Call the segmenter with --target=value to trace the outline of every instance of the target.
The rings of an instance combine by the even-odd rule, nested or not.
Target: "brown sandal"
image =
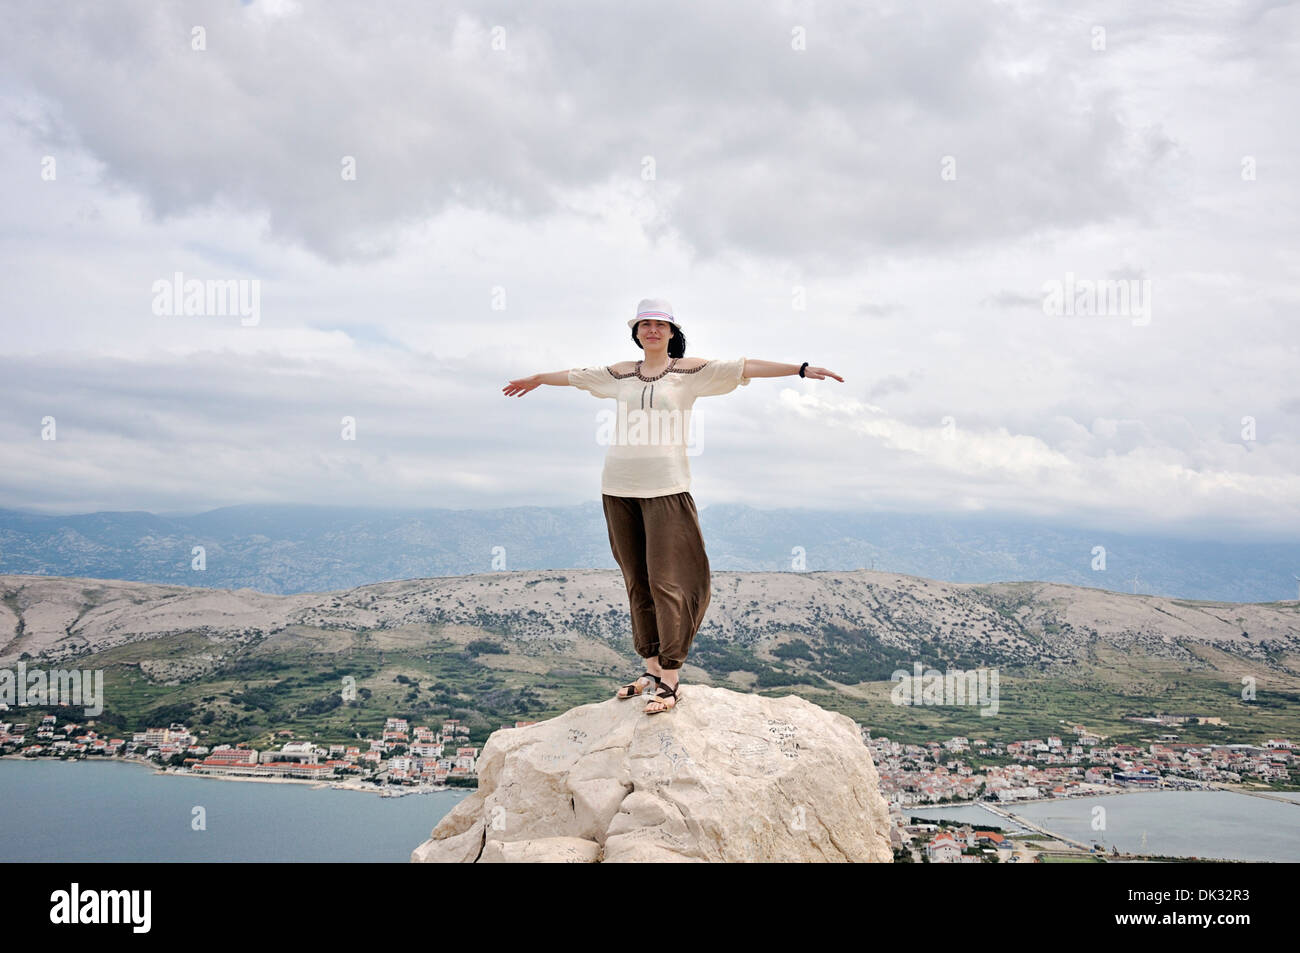
[[[633,682],[621,687],[616,694],[616,697],[623,700],[638,696],[644,693],[648,689],[644,689],[639,685],[640,681],[647,677],[654,680],[657,686],[661,681],[660,676],[656,676],[646,671]]]
[[[680,686],[670,687],[661,681],[656,696],[647,702],[647,706],[644,710],[645,714],[650,715],[673,709],[680,700],[680,696],[677,690]],[[660,704],[659,708],[650,708],[650,704]],[[671,704],[665,700],[672,698]]]

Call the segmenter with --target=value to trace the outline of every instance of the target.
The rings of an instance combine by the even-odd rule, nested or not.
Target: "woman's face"
[[[638,337],[644,347],[661,346],[666,344],[673,334],[673,326],[668,322],[657,319],[642,319],[637,325]]]

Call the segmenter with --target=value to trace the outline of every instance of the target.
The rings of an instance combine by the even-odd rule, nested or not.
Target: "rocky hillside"
[[[0,576],[0,669],[26,664],[103,669],[107,702],[100,721],[123,731],[176,721],[196,723],[208,743],[269,740],[282,728],[339,741],[377,730],[388,715],[462,718],[480,742],[502,724],[551,717],[608,694],[642,669],[632,649],[623,583],[615,570],[531,571],[401,580],[335,592],[283,595],[114,581],[19,575]],[[884,733],[927,740],[958,734],[1029,737],[1078,721],[1117,736],[1140,730],[1131,718],[1167,712],[1213,717],[1183,728],[1188,739],[1246,741],[1300,735],[1300,605],[1197,602],[1046,583],[957,584],[892,573],[863,571],[714,573],[712,602],[683,673],[684,681],[744,692],[799,695]],[[900,707],[891,701],[891,673],[919,664],[941,670],[996,666],[1003,679],[997,719],[985,718],[974,708]]]
[[[1300,640],[1300,603],[1240,604],[1170,599],[1047,583],[959,584],[861,569],[855,572],[713,573],[713,598],[699,638],[742,646],[854,636],[893,654],[946,657],[1015,666],[1038,666],[1085,658],[1099,642],[1195,662],[1197,644],[1295,672]],[[21,657],[57,661],[173,634],[192,633],[207,637],[214,649],[264,639],[294,626],[328,630],[381,630],[415,625],[472,626],[519,643],[584,637],[597,640],[624,639],[629,633],[625,588],[616,570],[582,570],[559,572],[516,572],[395,581],[338,592],[274,596],[246,589],[219,590],[114,581],[14,575],[0,576],[0,666]]]

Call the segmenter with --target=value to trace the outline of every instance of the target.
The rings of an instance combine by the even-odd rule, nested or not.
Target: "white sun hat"
[[[669,322],[684,332],[684,328],[674,315],[671,304],[665,299],[657,298],[647,298],[641,300],[638,306],[636,316],[627,322],[629,327],[635,329],[639,320],[650,319],[655,319]]]

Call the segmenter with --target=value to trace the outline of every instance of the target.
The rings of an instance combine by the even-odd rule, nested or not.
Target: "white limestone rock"
[[[411,857],[414,862],[627,862],[664,861],[891,862],[888,811],[869,752],[852,720],[795,696],[773,698],[684,683],[679,707],[659,714],[644,715],[645,698],[585,704],[537,725],[497,731],[486,742],[479,761],[479,788],[448,813]]]

